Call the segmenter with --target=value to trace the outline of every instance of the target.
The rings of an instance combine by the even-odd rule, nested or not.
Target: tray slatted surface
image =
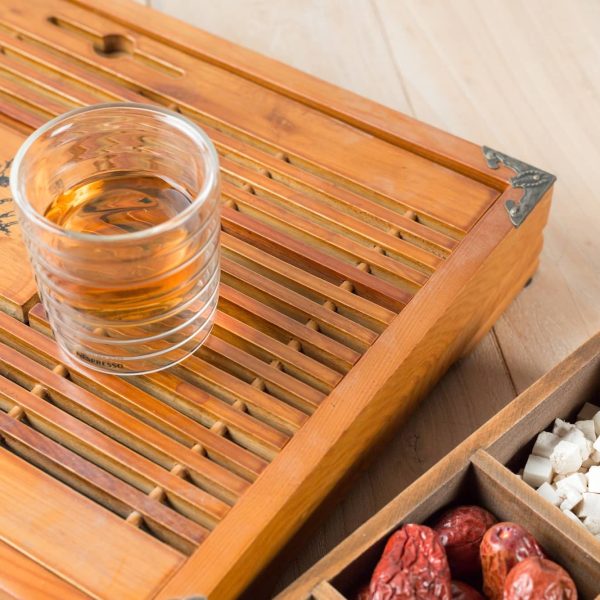
[[[247,491],[256,487],[254,500],[270,490],[257,486],[274,461],[286,465],[292,479],[304,456],[284,450],[301,430],[313,426],[315,439],[322,437],[312,415],[324,404],[341,415],[346,409],[334,390],[360,368],[361,360],[387,331],[382,357],[396,354],[399,338],[389,330],[435,274],[441,274],[481,219],[495,206],[497,243],[513,232],[502,207],[508,173],[488,170],[478,148],[420,125],[415,130],[440,146],[415,152],[414,143],[378,133],[355,119],[343,119],[297,93],[285,92],[247,70],[212,57],[212,43],[202,52],[187,41],[194,35],[162,16],[166,29],[141,25],[154,15],[122,2],[99,9],[93,2],[58,0],[0,3],[0,165],[0,256],[7,267],[0,291],[0,473],[0,499],[31,511],[32,527],[21,527],[0,518],[0,538],[91,597],[138,598],[151,596],[236,511],[240,520]],[[195,355],[169,371],[124,380],[65,363],[53,339],[37,296],[7,190],[11,158],[26,135],[49,119],[76,106],[113,101],[156,103],[181,113],[203,126],[217,147],[222,169],[222,281],[216,325],[208,341]],[[432,357],[445,365],[471,338],[481,334],[533,270],[541,242],[542,219],[521,235],[533,238],[530,249],[498,299],[487,298],[471,327],[446,346],[438,344]],[[50,517],[57,531],[69,530],[56,553],[50,552],[52,529],[33,526]],[[95,540],[90,552],[82,557],[76,539]],[[491,251],[483,250],[471,260],[475,271]],[[42,488],[50,507],[45,512],[38,496]],[[25,484],[13,488],[12,479],[22,472]],[[214,41],[226,57],[231,47],[224,42]],[[240,533],[240,538],[256,539],[257,532]],[[294,517],[302,521],[309,504]]]

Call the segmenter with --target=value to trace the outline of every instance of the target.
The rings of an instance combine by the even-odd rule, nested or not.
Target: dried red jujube
[[[459,578],[470,578],[481,572],[481,566],[479,548],[484,534],[497,520],[489,511],[477,506],[460,506],[444,513],[436,522],[433,528],[439,535],[441,543],[445,548],[450,568],[453,576]]]
[[[503,595],[505,581],[512,568],[518,563],[529,557],[545,558],[545,555],[535,539],[528,531],[518,524],[509,522],[503,522],[492,526],[484,536],[480,548],[480,554],[483,573],[483,592],[491,600],[500,600]]]
[[[451,600],[451,580],[450,571],[445,551],[436,532],[424,525],[408,524],[391,536],[386,545],[381,558],[374,571],[370,584],[370,600]]]
[[[569,574],[557,564],[549,560],[535,557],[530,557],[515,565],[509,574],[505,582],[503,600],[577,600],[577,591],[574,583]]]

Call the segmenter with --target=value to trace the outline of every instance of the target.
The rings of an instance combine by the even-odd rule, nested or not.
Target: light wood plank
[[[18,551],[4,543],[0,543],[0,562],[2,566],[2,578],[0,582],[0,598],[7,598],[14,599],[25,598],[29,600],[86,600],[90,597],[69,584]]]
[[[368,87],[370,97],[387,105],[398,105],[406,112],[409,107],[402,85],[398,82],[395,66],[387,50],[385,40],[381,35],[377,18],[368,0],[330,0],[326,2],[315,0],[300,2],[284,0],[275,5],[268,0],[226,0],[219,2],[208,0],[150,0],[151,6],[240,45],[260,52],[326,80],[362,94]]]
[[[153,589],[182,562],[182,555],[127,524],[121,519],[78,494],[4,449],[0,453],[0,502],[3,508],[0,512],[0,529],[4,542],[16,547],[49,569],[70,580],[76,580],[87,594],[102,598],[138,599],[140,589]],[[139,556],[145,556],[145,561],[139,561]],[[21,522],[26,522],[28,527],[22,527]]]
[[[417,117],[496,148],[557,174],[558,182],[539,272],[533,285],[524,292],[495,327],[518,391],[522,390],[600,328],[600,236],[600,210],[596,196],[600,181],[600,118],[600,46],[597,35],[600,5],[582,0],[567,3],[560,0],[524,0],[496,1],[483,4],[467,0],[434,2],[375,0],[396,58],[412,57],[402,62],[404,81]]]

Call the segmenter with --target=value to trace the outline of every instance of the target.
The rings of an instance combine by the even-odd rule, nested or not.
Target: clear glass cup
[[[22,145],[12,165],[11,185],[21,227],[35,273],[40,294],[57,341],[70,358],[96,370],[122,375],[135,375],[164,369],[184,359],[201,345],[212,327],[218,298],[220,213],[218,156],[210,140],[202,130],[181,115],[161,108],[137,104],[103,104],[75,110],[52,120],[32,134]]]

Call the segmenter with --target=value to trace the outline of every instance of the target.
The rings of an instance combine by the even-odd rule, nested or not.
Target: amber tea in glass
[[[198,127],[178,114],[160,108],[131,104],[112,104],[77,110],[58,118],[38,130],[25,143],[14,161],[12,186],[40,292],[58,343],[74,359],[99,370],[122,374],[138,374],[163,369],[185,358],[201,344],[211,328],[217,303],[219,275],[219,186],[218,159],[210,140]]]

